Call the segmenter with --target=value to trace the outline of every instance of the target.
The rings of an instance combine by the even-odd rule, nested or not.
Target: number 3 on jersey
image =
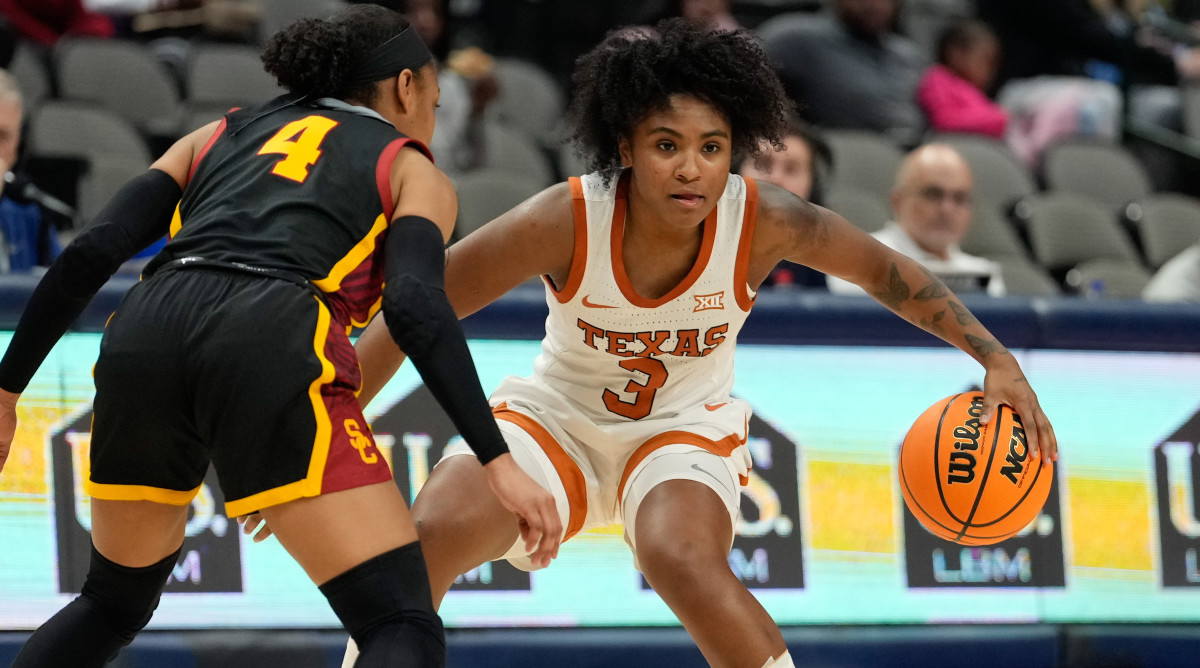
[[[303,184],[309,174],[309,167],[315,164],[321,155],[320,146],[328,132],[339,124],[335,121],[321,116],[313,115],[287,124],[263,145],[257,155],[274,154],[284,154],[285,158],[275,163],[271,173]]]
[[[656,391],[664,385],[668,377],[668,371],[661,361],[652,357],[632,358],[621,361],[619,365],[626,370],[640,372],[647,376],[646,382],[640,383],[631,380],[625,385],[624,392],[635,394],[635,400],[631,402],[621,400],[618,394],[610,389],[605,389],[602,395],[605,406],[611,412],[633,420],[644,418],[651,413]]]

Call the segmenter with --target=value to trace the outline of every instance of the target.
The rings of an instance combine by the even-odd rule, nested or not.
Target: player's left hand
[[[239,516],[237,519],[238,523],[242,525],[242,532],[246,535],[253,535],[253,541],[256,543],[264,541],[273,534],[260,513],[256,512],[248,515]],[[256,535],[254,532],[256,528],[261,526]]]
[[[1019,415],[1025,431],[1031,458],[1040,456],[1044,462],[1058,460],[1058,446],[1054,430],[1018,363],[1012,355],[1005,355],[1005,362],[988,366],[985,379],[983,411],[980,422],[985,425],[989,423],[999,404],[1006,404]]]
[[[16,411],[17,402],[20,396],[0,389],[0,472],[2,472],[9,455],[17,424]]]

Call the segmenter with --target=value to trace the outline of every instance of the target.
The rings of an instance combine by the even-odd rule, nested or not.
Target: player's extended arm
[[[535,564],[546,565],[557,553],[562,527],[552,495],[536,483],[516,465],[492,415],[457,316],[444,292],[445,242],[453,228],[457,207],[454,189],[448,178],[416,150],[402,150],[392,168],[398,203],[385,246],[385,285],[382,308],[385,324],[394,341],[409,356],[426,385],[484,466],[490,486],[504,506],[519,517],[522,536]]]
[[[532,277],[546,274],[558,285],[563,285],[570,270],[574,246],[574,231],[569,187],[564,183],[549,188],[473,232],[447,250],[445,275],[445,291],[459,318],[472,314]],[[375,318],[359,337],[355,347],[363,374],[359,396],[360,405],[367,406],[403,363],[405,356],[389,334],[382,318]]]
[[[857,284],[878,301],[903,318],[966,352],[986,369],[984,414],[981,421],[987,423],[999,403],[1010,405],[1024,420],[1031,452],[1040,453],[1044,459],[1057,459],[1057,442],[1051,425],[1014,356],[987,330],[940,280],[915,261],[885,246],[835,213],[809,203],[769,184],[760,183],[761,200],[759,217],[761,233],[756,232],[755,253],[766,252],[770,258],[790,260]]]
[[[0,365],[0,471],[4,467],[16,428],[16,406],[20,395],[49,352],[99,290],[123,263],[167,232],[172,214],[180,198],[203,129],[180,140],[144,173],[136,177],[116,193],[105,208],[77,235],[50,267],[32,293]],[[202,138],[211,134],[211,126]]]

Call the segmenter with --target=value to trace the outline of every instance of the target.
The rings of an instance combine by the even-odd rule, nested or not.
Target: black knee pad
[[[375,557],[335,577],[319,587],[351,636],[365,653],[374,632],[400,624],[406,625],[419,632],[421,641],[439,645],[443,654],[445,644],[443,624],[433,608],[429,579],[419,543],[413,542]]]
[[[126,636],[130,639],[148,623],[159,603],[162,591],[177,561],[182,548],[160,561],[149,566],[136,568],[124,566],[111,561],[99,553],[93,545],[91,552],[90,567],[80,596],[87,599],[104,614],[109,625],[122,636]]]

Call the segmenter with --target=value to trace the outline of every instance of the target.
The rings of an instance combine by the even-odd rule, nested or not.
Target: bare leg
[[[476,458],[469,456],[453,456],[436,466],[414,501],[412,513],[426,558],[435,608],[440,606],[441,601],[458,576],[486,562],[501,557],[515,542],[519,534],[517,518],[503,507],[488,485],[487,475]]]
[[[417,540],[411,516],[397,487],[392,481],[388,481],[316,497],[304,498],[263,509],[261,514],[282,544],[316,584],[323,584],[332,578],[374,557]]]
[[[731,571],[726,558],[731,538],[729,515],[718,496],[703,484],[688,480],[670,480],[654,487],[640,505],[635,517],[638,561],[648,582],[678,617],[713,668],[761,668],[768,657],[779,657],[787,650],[781,633],[766,611]]]

